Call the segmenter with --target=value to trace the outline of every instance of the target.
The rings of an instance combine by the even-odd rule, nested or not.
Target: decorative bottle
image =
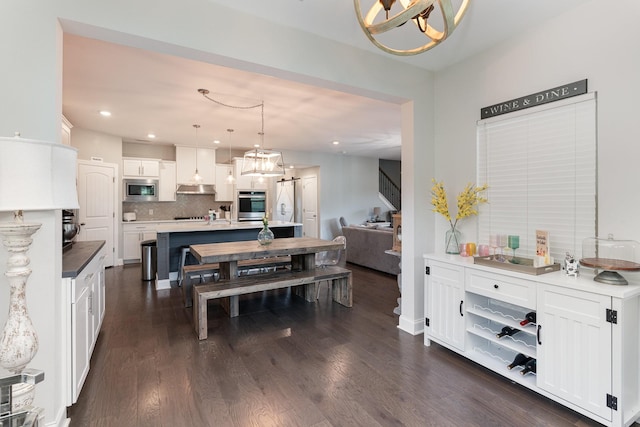
[[[274,238],[274,234],[273,233],[268,227],[268,220],[265,216],[262,221],[263,221],[263,228],[258,234],[257,238],[260,245],[265,246],[271,244]]]

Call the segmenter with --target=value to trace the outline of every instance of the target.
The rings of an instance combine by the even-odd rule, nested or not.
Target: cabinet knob
[[[498,289],[499,287],[499,285],[498,284],[494,284],[494,289]]]

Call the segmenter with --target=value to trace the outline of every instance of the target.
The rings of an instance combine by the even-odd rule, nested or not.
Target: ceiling
[[[225,104],[237,107],[255,105],[264,100],[264,148],[322,152],[400,160],[400,105],[299,83],[77,36],[65,33],[63,67],[63,113],[74,126],[119,136],[126,141],[160,144],[212,145],[217,139],[223,148],[244,149],[260,143],[261,108],[245,109],[225,107],[205,99],[196,91],[200,88],[209,89],[211,97]],[[548,19],[589,0],[482,0],[472,3],[467,14],[451,37],[436,48],[416,56],[393,58],[433,71],[440,70],[484,50],[533,26],[541,20]],[[309,32],[382,55],[392,56],[379,50],[368,41],[357,23],[353,3],[347,0],[250,0],[240,2],[207,0],[212,3],[283,25]],[[414,35],[415,31],[387,40],[395,46]],[[97,113],[104,109],[111,111],[113,116],[106,118]],[[197,133],[192,124],[202,125]],[[148,137],[149,132],[157,136],[153,140]],[[371,0],[361,0],[363,6]]]

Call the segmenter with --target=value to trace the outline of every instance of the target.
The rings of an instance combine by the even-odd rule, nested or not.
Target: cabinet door
[[[88,354],[90,358],[93,351],[98,332],[99,324],[98,314],[99,296],[98,279],[99,279],[97,270],[88,271],[85,280],[88,290],[88,326],[89,330],[88,337]]]
[[[192,183],[192,178],[195,172],[196,166],[196,147],[186,147],[178,146],[176,149],[176,154],[177,184],[187,184]],[[212,149],[198,148],[197,153],[197,166],[198,172],[203,179],[202,184],[215,184],[215,150]]]
[[[106,254],[100,254],[100,260],[98,270],[98,277],[97,281],[98,287],[98,291],[97,295],[98,301],[96,305],[98,322],[96,337],[99,332],[104,318],[106,303],[105,304],[106,292],[105,267],[105,262]]]
[[[89,288],[82,286],[77,295],[75,300],[72,304],[72,367],[72,382],[73,386],[72,395],[72,403],[76,402],[81,390],[89,370],[89,353],[90,343],[89,338],[90,330],[89,305]],[[79,278],[82,282],[84,278]],[[79,284],[74,283],[74,286]]]
[[[155,160],[140,160],[140,169],[141,171],[140,176],[147,177],[159,177],[160,173],[160,169],[159,162]]]
[[[464,319],[464,267],[457,266],[432,260],[426,260],[425,263],[428,273],[425,277],[425,314],[428,324],[425,328],[425,339],[432,338],[439,342],[449,345],[463,351],[464,347],[465,324]]]
[[[141,170],[141,165],[139,160],[133,159],[123,159],[123,173],[122,171],[123,176],[140,176]]]
[[[141,259],[140,238],[140,231],[124,231],[123,234],[123,260],[137,260]]]
[[[229,183],[227,179],[229,172],[233,173],[233,169],[232,165],[220,164],[216,164],[216,201],[232,202],[234,198],[233,196],[234,192],[234,182]]]
[[[547,285],[539,285],[537,318],[538,326],[538,340],[537,385],[541,388],[609,421],[612,415],[611,409],[606,406],[607,396],[612,390],[612,364],[611,353],[612,335],[611,324],[606,321],[607,309],[611,307],[611,297]]]
[[[159,201],[176,201],[176,163],[174,162],[164,161],[160,163],[159,196]]]

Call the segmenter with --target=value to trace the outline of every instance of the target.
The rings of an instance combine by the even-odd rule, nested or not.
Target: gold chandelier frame
[[[360,0],[354,0],[354,5],[358,21],[365,34],[375,46],[388,53],[401,56],[409,56],[419,54],[431,49],[443,42],[452,34],[464,16],[472,0],[463,0],[459,8],[455,12],[451,0],[398,0],[403,10],[391,16],[388,16],[392,6],[397,0],[375,0],[367,13],[363,16]],[[377,40],[376,36],[385,33],[401,26],[408,22],[411,19],[418,28],[429,40],[423,45],[415,48],[405,49],[398,49],[390,47]],[[430,14],[435,10],[439,10],[442,16],[443,24],[442,30],[436,29],[427,22]],[[378,22],[374,22],[383,9],[386,13],[386,18]]]

